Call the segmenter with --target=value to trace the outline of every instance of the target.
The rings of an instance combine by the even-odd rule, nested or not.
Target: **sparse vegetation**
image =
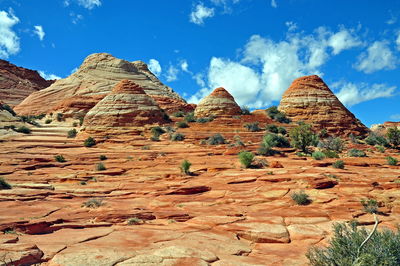
[[[96,168],[97,171],[102,171],[106,170],[106,168],[104,164],[102,163],[97,163],[95,168]]]
[[[382,153],[386,152],[385,151],[385,148],[382,146],[377,145],[376,147],[377,151],[381,152]]]
[[[318,141],[318,137],[317,136],[311,129],[311,125],[305,124],[303,123],[298,126],[292,129],[289,134],[291,139],[291,142],[292,146],[300,150],[305,153],[308,153],[308,147],[317,145]]]
[[[78,133],[76,129],[72,129],[68,131],[67,136],[69,138],[75,138],[77,134]]]
[[[87,147],[91,147],[95,145],[96,145],[96,140],[94,138],[90,137],[88,137],[84,142],[84,146]]]
[[[128,226],[129,225],[133,225],[142,224],[143,222],[143,220],[139,218],[135,217],[131,218],[130,217],[127,221]]]
[[[253,122],[255,123],[246,123],[244,126],[248,131],[255,132],[261,131],[261,127],[260,129],[259,124],[258,122]]]
[[[185,139],[185,135],[181,133],[177,133],[179,132],[171,134],[170,139],[173,141],[183,141]]]
[[[48,124],[52,123],[53,120],[51,119],[46,119],[45,122],[45,124]]]
[[[16,116],[17,115],[13,109],[9,105],[5,104],[0,104],[0,110],[5,110],[9,112],[12,116]]]
[[[218,133],[212,136],[207,139],[207,144],[210,145],[214,145],[225,144],[225,138],[220,134]]]
[[[174,112],[176,113],[172,114],[172,116],[177,117],[184,117],[185,116],[185,112],[181,111],[177,111],[179,112]]]
[[[97,208],[103,205],[104,205],[103,200],[104,199],[98,198],[92,198],[88,200],[82,204],[82,207],[91,208]]]
[[[264,136],[259,149],[258,149],[257,153],[261,155],[267,156],[275,154],[277,152],[272,148],[275,147],[290,147],[290,145],[288,141],[285,137],[271,133],[269,133]]]
[[[64,120],[63,114],[61,113],[57,113],[56,118],[58,122],[60,122]]]
[[[278,133],[279,131],[278,132],[278,127],[276,125],[272,124],[266,126],[266,130],[272,133]]]
[[[288,118],[287,118],[285,114],[279,111],[277,107],[275,106],[273,106],[267,109],[266,110],[267,115],[272,119],[278,122],[283,123],[289,123],[292,121]]]
[[[78,126],[78,122],[73,122],[72,125],[73,127],[77,127]]]
[[[189,126],[186,122],[182,121],[180,121],[176,123],[176,126],[179,128],[188,128]]]
[[[378,203],[375,199],[363,199],[360,201],[362,205],[365,212],[370,213],[377,213],[379,208]]]
[[[278,133],[284,135],[288,134],[287,133],[287,132],[286,128],[282,127],[278,127]]]
[[[10,189],[13,187],[2,177],[0,177],[0,190],[3,189]]]
[[[394,146],[394,147],[398,147],[400,144],[400,129],[396,128],[398,127],[392,127],[394,128],[389,128],[386,135],[390,144]]]
[[[324,128],[319,132],[318,137],[321,139],[327,138],[329,135],[326,129]]]
[[[101,161],[107,160],[108,159],[106,155],[100,155],[99,158]]]
[[[319,141],[318,146],[318,147],[322,149],[329,150],[337,152],[341,152],[343,150],[344,144],[341,138],[337,137],[327,137],[326,139],[322,140]]]
[[[344,169],[345,164],[344,161],[340,160],[335,161],[332,165],[334,168],[340,169]]]
[[[61,155],[58,155],[54,156],[54,158],[56,161],[61,163],[66,162],[66,159]]]
[[[396,166],[398,163],[398,159],[397,159],[393,157],[389,156],[387,157],[386,158],[387,162],[389,165]]]
[[[352,148],[354,149],[350,149],[348,152],[348,156],[353,157],[365,157],[367,156],[365,152],[361,150],[356,149]]]
[[[80,116],[79,119],[79,125],[82,126],[84,121],[84,117],[82,116]]]
[[[166,131],[162,128],[160,126],[156,126],[151,128],[151,132],[153,135],[154,136],[158,137],[165,133]]]
[[[312,153],[312,155],[313,159],[317,160],[321,160],[325,158],[325,154],[323,152],[319,151],[316,151]]]
[[[21,126],[19,127],[14,129],[15,131],[21,133],[25,134],[29,134],[31,133],[31,129],[25,126]]]
[[[296,204],[301,205],[307,205],[311,203],[311,200],[309,198],[308,194],[307,194],[303,191],[298,191],[300,192],[295,192],[291,194],[291,196],[292,200],[296,202]]]
[[[210,116],[211,117],[205,117],[197,118],[197,121],[195,122],[202,123],[206,123],[210,122],[214,120],[214,117]]]
[[[375,133],[370,133],[368,137],[366,139],[365,137],[365,142],[369,145],[373,146],[378,145],[387,147],[388,145],[389,147],[389,141],[383,136],[379,135]]]
[[[240,162],[241,163],[243,167],[248,168],[250,167],[254,159],[254,154],[251,152],[250,152],[243,151],[238,154]]]
[[[187,160],[183,160],[181,163],[180,168],[182,173],[186,175],[190,175],[191,174],[190,169],[190,168],[192,164]]]
[[[192,122],[196,122],[196,117],[195,117],[193,112],[189,112],[191,113],[187,113],[184,118],[184,121],[189,122],[187,123]]]
[[[329,150],[322,150],[322,151],[327,158],[339,158],[339,156],[335,151]]]

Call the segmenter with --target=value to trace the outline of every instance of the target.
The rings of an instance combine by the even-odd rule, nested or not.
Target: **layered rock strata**
[[[197,106],[195,110],[195,116],[199,117],[218,116],[224,116],[241,115],[241,109],[235,101],[234,97],[226,90],[221,87],[216,89],[208,96],[202,99]]]

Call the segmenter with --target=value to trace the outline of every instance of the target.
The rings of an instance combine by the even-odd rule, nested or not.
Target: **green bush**
[[[316,151],[312,153],[312,157],[316,160],[321,160],[325,158],[325,154],[323,152],[319,151]]]
[[[220,134],[218,133],[212,136],[207,139],[207,144],[210,145],[214,145],[225,144],[225,138]]]
[[[82,126],[84,121],[84,117],[82,116],[80,116],[79,119],[79,125]]]
[[[75,138],[77,134],[78,133],[76,129],[72,129],[68,131],[67,136],[69,138]]]
[[[191,113],[187,113],[184,118],[185,121],[188,122],[196,122],[196,117],[195,117],[193,112],[189,112]]]
[[[188,175],[190,175],[190,168],[192,164],[187,160],[183,160],[181,163],[180,168],[182,173]]]
[[[170,139],[173,141],[183,141],[185,139],[185,135],[181,133],[172,133]]]
[[[241,109],[241,114],[244,115],[251,115],[251,114],[250,110],[248,106],[242,106]]]
[[[102,171],[106,170],[106,168],[104,164],[102,163],[97,163],[96,166],[96,170],[98,171]]]
[[[100,155],[99,158],[101,161],[107,160],[108,159],[106,155]]]
[[[309,146],[313,146],[317,145],[318,141],[318,139],[317,135],[313,133],[311,129],[311,125],[305,124],[300,124],[300,125],[292,129],[289,134],[291,139],[291,142],[292,146],[296,148],[301,150],[302,152],[307,153],[308,151],[307,147]]]
[[[329,150],[324,150],[322,151],[327,158],[339,158],[339,156],[335,151]]]
[[[356,149],[352,148],[354,149],[350,149],[348,152],[348,156],[353,157],[366,157],[366,153],[364,151]]]
[[[365,212],[370,213],[377,213],[379,208],[378,203],[375,199],[363,199],[360,201],[362,205]]]
[[[321,138],[327,138],[329,135],[326,129],[324,128],[319,132],[318,137]]]
[[[153,141],[160,141],[160,139],[158,135],[154,136],[154,135],[150,137],[150,140]]]
[[[261,143],[260,147],[257,150],[257,154],[260,155],[267,156],[271,156],[277,153],[276,151],[272,149],[273,148],[269,146],[264,144],[265,143]]]
[[[254,154],[250,152],[243,151],[238,154],[240,163],[246,168],[249,168],[251,165],[254,159]]]
[[[132,217],[134,218],[130,218],[127,220],[127,224],[129,225],[133,225],[142,224],[143,222],[143,220],[136,217]]]
[[[322,149],[329,150],[337,152],[341,152],[343,150],[344,144],[342,140],[338,137],[332,138],[334,137],[327,137],[327,138],[318,142],[318,147]]]
[[[278,133],[284,135],[288,134],[287,133],[287,130],[283,127],[278,127]]]
[[[379,152],[384,153],[385,152],[385,148],[383,146],[377,145],[376,148]]]
[[[87,147],[91,147],[95,145],[96,145],[96,140],[94,138],[90,137],[88,137],[84,142],[84,146]]]
[[[258,148],[257,153],[260,155],[269,156],[274,154],[277,153],[273,148],[274,147],[290,147],[290,143],[289,142],[284,136],[278,135],[271,133],[269,133],[264,136],[259,149]]]
[[[45,122],[45,124],[48,124],[52,123],[53,120],[51,119],[46,119]]]
[[[188,128],[189,126],[186,122],[182,121],[178,122],[177,121],[176,126],[179,128]]]
[[[340,160],[335,161],[332,165],[334,168],[340,169],[344,169],[345,163],[344,165],[344,161]]]
[[[368,145],[375,146],[375,145],[386,146],[386,148],[389,144],[389,141],[383,136],[379,135],[375,133],[370,133],[368,137],[366,139],[365,137],[365,141]]]
[[[292,200],[296,202],[299,205],[307,205],[311,203],[311,200],[310,200],[308,195],[303,191],[299,191],[301,192],[295,192],[291,194],[291,196]]]
[[[396,166],[398,163],[398,159],[397,159],[393,157],[389,156],[387,157],[386,158],[387,162],[389,165]]]
[[[154,135],[152,136],[158,137],[165,133],[165,130],[163,129],[159,126],[156,126],[151,128],[151,133]]]
[[[400,129],[396,128],[398,127],[392,127],[394,128],[389,128],[387,131],[387,136],[389,143],[396,147],[400,145]]]
[[[266,126],[266,130],[272,133],[278,133],[278,127],[276,125],[272,124]]]
[[[15,129],[13,129],[17,132],[25,134],[29,134],[31,133],[31,129],[25,126],[21,126],[19,127]]]
[[[57,114],[56,118],[58,122],[60,122],[64,120],[63,118],[63,114],[61,113],[57,113]]]
[[[177,117],[184,117],[185,116],[185,112],[181,111],[177,111],[179,112],[174,112],[176,113],[172,114],[172,116]]]
[[[0,110],[5,110],[9,112],[12,116],[16,116],[17,115],[13,109],[9,105],[5,104],[0,104]]]
[[[66,159],[61,155],[57,155],[53,157],[55,158],[54,159],[58,162],[62,162],[60,163],[65,162],[66,162]]]
[[[13,187],[2,177],[0,177],[0,189],[10,189]]]
[[[214,120],[214,117],[210,116],[211,117],[205,117],[197,118],[197,121],[195,122],[202,123],[206,123],[210,122]]]
[[[77,122],[73,122],[72,125],[73,127],[77,127],[78,125],[78,123]]]
[[[246,123],[244,126],[248,131],[255,132],[261,131],[261,128],[259,127],[259,123],[257,122],[253,123]]]
[[[104,199],[98,198],[92,198],[88,200],[82,204],[82,207],[93,208],[97,208],[103,205],[104,205],[103,200]]]
[[[361,250],[359,251],[361,245],[370,233],[364,228],[359,229],[354,222],[350,225],[340,223],[336,223],[333,228],[334,234],[332,238],[329,242],[329,246],[325,248],[319,247],[314,247],[310,248],[306,255],[309,261],[312,266],[350,266],[354,265],[361,266],[371,266],[380,265],[393,266],[400,265],[400,236],[399,232],[395,233],[389,230],[377,231],[373,234],[369,241],[365,244]]]

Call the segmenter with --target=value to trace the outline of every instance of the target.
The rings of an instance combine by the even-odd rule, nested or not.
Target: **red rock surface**
[[[193,106],[187,103],[176,93],[169,87],[160,82],[155,75],[149,71],[146,64],[140,61],[130,62],[116,58],[109,54],[103,53],[96,53],[88,56],[77,71],[67,78],[56,81],[53,85],[46,89],[32,94],[15,108],[16,112],[25,115],[29,114],[54,113],[61,112],[66,117],[72,116],[77,117],[85,115],[95,104],[107,95],[118,82],[124,79],[128,79],[134,81],[142,87],[148,95],[152,96],[165,111],[172,113],[178,110],[189,111],[193,111]]]
[[[54,81],[50,80],[46,80],[40,76],[38,72],[36,71],[20,67],[19,67],[4,60],[0,60],[0,99],[5,103],[9,105],[14,106],[18,104],[24,100],[28,96],[32,93],[38,91],[47,87],[51,85]]]
[[[294,121],[303,121],[312,125],[317,130],[326,129],[330,133],[337,135],[347,135],[351,133],[358,135],[365,135],[369,130],[343,105],[323,81],[321,78],[316,75],[297,78],[285,92],[278,108]]]
[[[385,122],[382,124],[378,124],[372,125],[370,129],[374,132],[380,134],[385,134],[387,133],[387,129],[392,128],[400,128],[400,122],[395,122],[387,121],[389,122]]]
[[[235,101],[232,95],[228,91],[221,87],[215,89],[211,94],[200,101],[195,110],[195,116],[199,117],[220,116],[224,116],[241,115],[241,109]]]

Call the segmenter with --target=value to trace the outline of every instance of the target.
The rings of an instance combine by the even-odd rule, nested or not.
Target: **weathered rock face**
[[[386,134],[388,129],[391,128],[395,128],[400,129],[400,122],[395,122],[387,121],[389,122],[385,122],[382,124],[375,124],[370,127],[371,131],[372,131],[375,133],[382,134]]]
[[[211,94],[200,101],[195,110],[195,116],[199,117],[218,116],[222,116],[241,115],[241,109],[234,99],[232,95],[227,91],[221,87],[214,90]]]
[[[38,91],[47,87],[51,85],[54,81],[50,80],[46,80],[39,75],[37,71],[19,67],[4,60],[0,60],[0,97],[4,103],[13,106],[17,105],[21,102],[28,96],[32,93]]]
[[[347,135],[351,133],[358,135],[366,134],[369,130],[343,105],[328,87],[321,78],[316,75],[301,77],[296,79],[286,91],[283,96],[278,109],[286,114],[290,118],[295,121],[303,121],[312,125],[317,130],[326,129],[329,133],[339,135]]]
[[[3,104],[4,103],[0,102],[0,124],[3,124],[5,122],[15,122],[20,121],[20,119],[12,114],[7,110],[4,107],[3,109]]]
[[[109,93],[118,82],[125,79],[132,80],[145,90],[146,93],[152,97],[159,103],[160,107],[170,113],[180,110],[187,111],[193,110],[193,107],[185,102],[182,98],[169,87],[160,82],[155,75],[149,71],[146,64],[140,61],[130,62],[116,58],[109,54],[105,53],[99,53],[88,56],[78,70],[67,78],[56,81],[53,85],[46,89],[32,94],[14,109],[20,114],[37,114],[55,112],[60,112],[65,114],[65,116],[83,116],[103,98]]]
[[[114,87],[111,93],[106,96],[87,113],[84,120],[84,131],[90,132],[93,131],[101,131],[112,128],[133,127],[142,126],[148,124],[162,124],[168,122],[165,113],[151,97],[146,94],[143,88],[129,80],[123,80]]]

